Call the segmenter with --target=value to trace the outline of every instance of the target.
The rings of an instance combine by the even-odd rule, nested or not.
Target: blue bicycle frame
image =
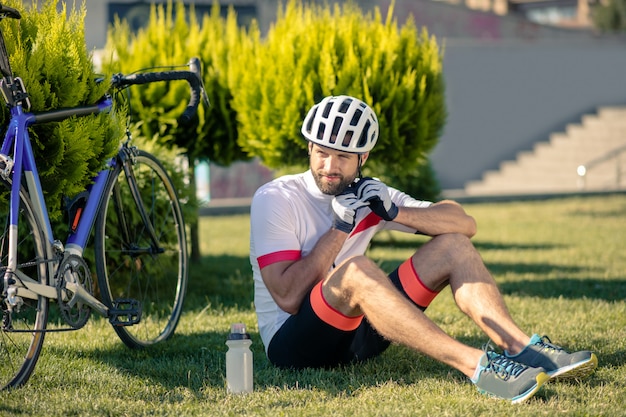
[[[63,119],[73,115],[85,115],[108,111],[112,106],[112,99],[108,96],[95,105],[40,113],[36,114],[24,112],[23,106],[19,104],[11,108],[11,120],[0,151],[0,159],[4,160],[5,166],[2,176],[12,180],[10,203],[9,255],[4,276],[4,288],[8,288],[13,274],[21,275],[17,268],[17,244],[18,218],[22,183],[21,178],[25,179],[28,195],[34,207],[34,214],[44,235],[46,260],[53,260],[55,253],[82,255],[95,220],[110,170],[105,169],[98,173],[93,184],[88,187],[89,197],[79,220],[77,229],[69,235],[64,250],[62,244],[54,238],[27,128],[36,123]],[[39,295],[54,299],[58,296],[54,285],[43,285],[28,277],[20,276],[21,281],[34,299]],[[107,316],[108,308],[79,285],[67,283],[69,289],[75,293],[82,301],[96,309],[100,314]],[[55,264],[46,266],[51,269],[48,276],[55,277]],[[113,158],[109,163],[109,168],[114,162]],[[25,295],[20,291],[21,296]]]

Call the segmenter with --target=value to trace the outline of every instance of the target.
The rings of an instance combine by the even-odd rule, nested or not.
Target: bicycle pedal
[[[129,299],[118,299],[112,301],[112,306],[109,310],[108,315],[109,322],[114,326],[130,326],[139,323],[141,318],[141,306],[139,300]]]

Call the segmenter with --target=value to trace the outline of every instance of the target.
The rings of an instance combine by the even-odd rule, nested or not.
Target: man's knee
[[[482,259],[471,241],[466,235],[451,233],[449,234],[444,234],[433,237],[429,243],[429,250],[423,253],[427,259],[414,260],[417,266],[422,262],[428,262],[428,259],[435,260],[436,258],[438,264],[445,266],[443,272],[448,271],[445,275],[458,267],[477,262],[482,262]],[[414,256],[419,256],[422,252],[418,250]]]
[[[446,233],[440,235],[434,236],[432,240],[439,242],[443,245],[451,245],[455,246],[460,244],[461,245],[472,245],[470,238],[462,234],[458,233]]]
[[[367,257],[363,255],[355,256],[348,259],[341,264],[341,268],[345,268],[343,275],[347,278],[354,278],[358,281],[359,277],[377,275],[381,271],[378,265],[373,261]]]
[[[349,258],[340,264],[331,275],[327,284],[333,287],[339,287],[348,291],[356,289],[363,288],[368,282],[373,283],[382,279],[386,279],[387,277],[377,264],[366,256],[360,255]]]
[[[447,233],[449,234],[444,234],[433,237],[432,242],[440,247],[441,251],[449,253],[454,256],[459,256],[468,253],[473,253],[477,252],[469,237],[456,233]]]
[[[343,261],[330,275],[324,283],[322,287],[323,295],[326,302],[341,313],[347,316],[354,316],[362,314],[360,304],[366,293],[376,288],[376,280],[380,280],[380,276],[387,277],[373,261],[364,256],[356,256]]]

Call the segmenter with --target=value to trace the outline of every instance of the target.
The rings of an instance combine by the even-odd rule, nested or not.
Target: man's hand
[[[369,204],[370,209],[377,215],[387,221],[393,221],[398,214],[398,207],[392,202],[386,185],[382,182],[376,179],[369,177],[362,178],[355,184],[356,192],[358,199]]]
[[[358,209],[367,206],[367,202],[361,201],[355,193],[355,190],[353,186],[349,186],[341,193],[335,196],[332,201],[332,206],[334,213],[333,227],[346,233],[350,233],[353,229],[355,225],[355,217]]]

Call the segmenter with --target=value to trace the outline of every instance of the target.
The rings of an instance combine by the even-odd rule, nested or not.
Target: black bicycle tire
[[[168,254],[178,251],[178,261],[176,283],[176,292],[172,299],[171,311],[165,325],[154,336],[146,321],[153,322],[154,315],[148,309],[147,302],[162,301],[161,294],[147,293],[150,282],[146,282],[141,278],[134,280],[141,274],[151,274],[146,262],[156,259],[163,259],[161,255],[152,254],[148,256],[126,256],[118,249],[122,244],[113,245],[113,240],[117,240],[119,233],[117,221],[117,213],[112,206],[114,186],[122,181],[124,187],[129,188],[122,166],[118,164],[112,171],[104,191],[104,197],[96,220],[95,231],[95,251],[97,277],[102,299],[107,306],[111,307],[115,298],[133,298],[141,302],[141,319],[139,323],[131,326],[113,326],[120,339],[130,348],[143,348],[165,340],[173,335],[181,316],[188,280],[188,261],[186,233],[182,211],[174,185],[161,162],[154,156],[144,151],[139,150],[134,160],[133,170],[141,182],[143,171],[138,171],[146,167],[150,174],[155,174],[164,192],[161,196],[167,196],[167,204],[171,209],[171,219],[167,219],[169,227],[153,224],[158,233],[163,234],[173,229],[177,238],[177,247],[164,253]],[[145,227],[141,221],[137,228],[127,227],[128,232],[136,239],[146,239],[141,230]],[[124,275],[121,265],[127,265],[128,276]],[[150,204],[165,206],[161,201],[151,201]],[[112,271],[108,264],[114,262],[117,270]],[[120,284],[119,280],[124,280],[121,291],[116,289]],[[131,205],[136,213],[130,213],[137,219],[136,206]],[[138,285],[142,286],[139,291],[133,288]],[[133,241],[138,246],[143,246]],[[141,263],[141,268],[136,266]]]
[[[47,324],[49,308],[49,300],[43,296],[39,296],[32,309],[35,319],[32,327],[22,328],[18,325],[22,322],[15,323],[15,319],[27,315],[24,311],[26,307],[22,306],[22,311],[14,316],[14,323],[21,332],[13,332],[4,330],[3,325],[0,329],[0,355],[3,359],[2,365],[0,386],[2,390],[19,387],[27,382],[34,370],[42,350]],[[34,214],[32,202],[26,196],[23,189],[20,193],[20,212],[25,215],[19,217],[19,228],[24,231],[27,226],[31,233],[26,234],[33,237],[33,257],[26,261],[41,261],[45,259],[45,241],[39,221]],[[24,351],[23,359],[15,358],[21,361],[21,365],[14,367],[10,367],[11,355],[10,348],[27,344],[28,348]],[[0,235],[1,247],[6,248],[4,240],[8,235],[6,217],[8,211],[9,199],[1,199],[7,206],[7,211],[0,209],[0,220],[5,225]],[[39,283],[47,285],[49,280],[48,267],[43,261],[31,266],[39,269]],[[2,189],[8,193],[11,187],[11,182],[3,179],[0,181]],[[11,368],[15,371],[9,370],[9,379],[5,381],[4,369]],[[4,264],[6,255],[3,250],[0,256],[0,264]],[[20,343],[16,338],[22,338],[26,341],[30,336],[30,342]],[[23,251],[25,242],[20,241],[19,249]],[[0,303],[4,309],[4,298]],[[4,279],[4,274],[1,274],[0,279]],[[18,353],[19,358],[23,355]]]

